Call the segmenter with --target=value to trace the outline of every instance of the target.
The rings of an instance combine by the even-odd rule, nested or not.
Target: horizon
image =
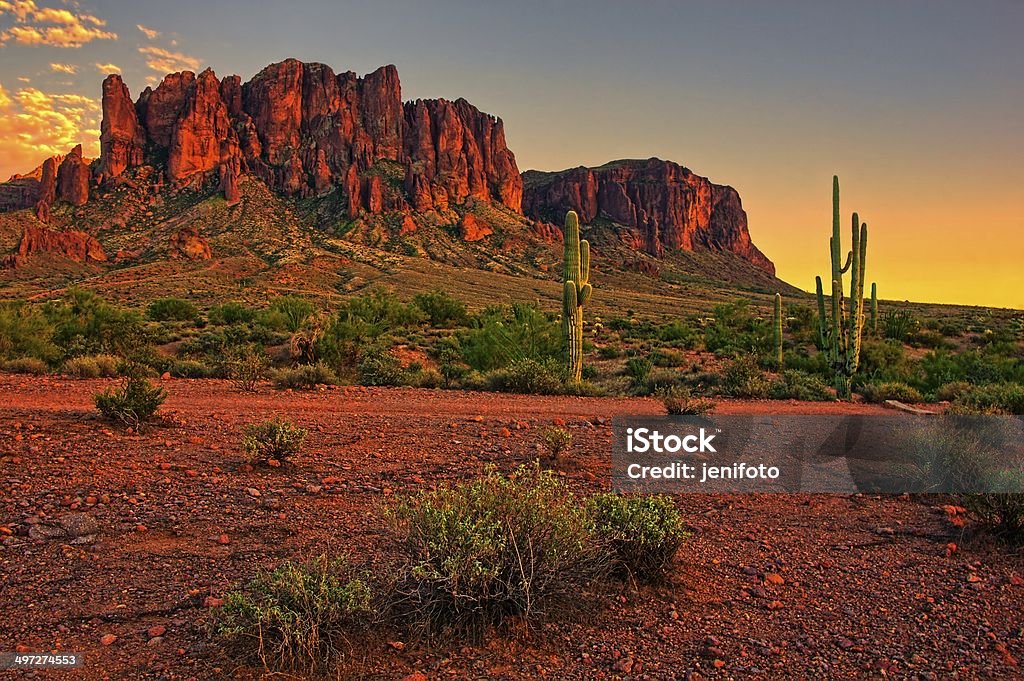
[[[364,74],[383,64],[397,64],[405,99],[462,97],[505,122],[506,138],[521,171],[592,167],[623,158],[663,158],[740,192],[754,242],[776,265],[779,278],[810,292],[816,275],[827,271],[831,212],[831,175],[841,178],[843,218],[856,210],[871,229],[867,279],[877,282],[881,299],[1024,309],[1020,260],[1024,252],[1024,222],[1018,205],[1024,172],[1018,161],[1024,148],[1024,51],[1017,46],[1013,29],[1024,17],[1024,5],[993,1],[982,11],[949,3],[866,4],[856,8],[829,8],[790,3],[774,8],[655,3],[632,8],[564,2],[540,11],[554,17],[541,23],[530,11],[446,1],[430,8],[400,1],[345,8],[322,2],[252,10],[234,1],[211,7],[194,2],[144,7],[110,0],[66,7],[54,1],[0,0],[0,148],[0,176],[29,172],[45,158],[82,142],[87,157],[98,154],[100,67],[117,67],[134,97],[169,71],[214,69],[220,77],[238,72],[246,81],[266,65],[290,57]],[[414,29],[397,34],[385,20],[395,7]],[[480,31],[500,26],[512,40],[487,40]],[[228,21],[235,7],[256,19],[241,26]],[[721,35],[736,35],[736,45],[716,44]],[[212,22],[192,22],[195,12],[211,16]]]

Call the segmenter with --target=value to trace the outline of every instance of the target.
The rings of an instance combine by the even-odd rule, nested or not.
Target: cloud
[[[19,81],[26,84],[31,82],[31,79],[28,77],[21,76],[17,77],[18,82]]]
[[[138,51],[145,56],[147,67],[162,74],[187,70],[193,71],[197,70],[201,63],[199,59],[178,52],[174,52],[155,46],[140,47]]]
[[[70,93],[48,93],[32,87],[25,87],[12,94],[0,85],[0,146],[5,152],[0,160],[0,177],[6,177],[17,172],[28,172],[50,156],[67,153],[74,145],[81,143],[86,157],[95,157],[99,154],[98,133],[96,126],[101,103],[92,98]]]
[[[93,15],[63,8],[39,7],[34,0],[0,0],[0,16],[8,14],[14,17],[16,25],[0,33],[0,46],[12,41],[23,45],[45,45],[66,48],[76,48],[95,40],[112,40],[117,38],[116,33],[104,30],[105,21]]]
[[[72,75],[77,73],[78,68],[76,65],[57,63],[51,63],[50,66],[51,70],[58,73],[62,73]]]
[[[160,36],[160,32],[154,29],[145,26],[137,23],[137,29],[145,35],[148,39],[152,40]]]
[[[102,73],[107,74],[113,73],[120,74],[122,71],[120,67],[115,64],[111,63],[96,63],[94,65],[97,70]]]

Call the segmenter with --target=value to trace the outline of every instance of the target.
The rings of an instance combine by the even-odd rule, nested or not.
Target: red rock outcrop
[[[212,256],[212,252],[207,240],[200,235],[198,229],[190,226],[181,229],[170,237],[169,244],[172,257],[181,257],[191,260],[209,260]]]
[[[218,81],[210,69],[197,76],[187,71],[166,76],[157,88],[144,90],[133,109],[126,106],[127,90],[118,77],[108,77],[104,84],[104,138],[101,177],[108,179],[141,162],[146,143],[167,150],[167,179],[177,187],[218,180],[230,203],[237,202],[238,175],[251,171],[277,191],[300,196],[320,195],[339,187],[349,198],[349,215],[395,210],[445,210],[471,197],[521,211],[522,183],[512,152],[507,148],[501,120],[483,113],[465,101],[423,100],[403,104],[396,67],[387,65],[361,78],[350,72],[336,74],[326,65],[288,60],[268,66],[244,85],[236,75]],[[404,171],[406,198],[388,191],[378,174],[366,172],[382,161],[398,163]],[[132,111],[141,134],[141,145],[133,127]]]
[[[597,168],[577,168],[555,173],[528,172],[524,174],[527,184],[523,204],[525,214],[543,221],[555,222],[568,210],[575,210],[586,225],[600,216],[633,230],[635,245],[653,255],[662,255],[665,251],[702,249],[733,252],[771,274],[775,271],[773,263],[752,244],[747,225],[747,218],[738,194],[732,187],[717,185],[677,164],[654,158],[647,160],[632,160],[613,162]]]
[[[106,261],[107,257],[100,243],[88,233],[76,230],[58,231],[43,227],[29,225],[24,228],[22,237],[16,252],[5,258],[4,263],[8,266],[19,266],[32,256],[39,253],[49,253],[61,255],[77,262],[95,261],[100,262]]]
[[[489,224],[470,213],[466,213],[462,218],[459,224],[460,228],[460,233],[463,240],[472,242],[480,240],[492,234],[493,230]]]
[[[100,138],[101,152],[100,175],[107,177],[117,177],[127,168],[139,165],[143,162],[146,134],[139,122],[135,106],[131,99],[129,91],[119,75],[111,74],[104,79],[102,87],[102,109],[103,113]]]
[[[56,174],[56,198],[67,201],[73,205],[78,206],[84,205],[89,200],[89,184],[91,176],[89,166],[82,157],[82,145],[76,145],[66,157],[61,161]]]
[[[49,158],[42,164],[42,172],[39,184],[39,194],[35,209],[36,216],[39,221],[45,223],[49,222],[50,214],[50,207],[55,200],[56,196],[57,170],[57,163],[55,158]]]

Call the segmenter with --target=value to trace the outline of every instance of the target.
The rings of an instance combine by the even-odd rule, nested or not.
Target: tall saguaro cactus
[[[835,387],[840,398],[849,398],[851,394],[852,380],[858,368],[864,322],[864,281],[867,245],[867,224],[860,222],[856,211],[852,216],[852,245],[844,266],[841,255],[840,230],[839,179],[833,176],[833,229],[830,241],[831,263],[831,319],[827,318],[822,280],[820,276],[815,278],[819,318],[819,338],[829,364],[835,375]],[[842,274],[850,271],[849,303],[844,306]]]
[[[877,287],[876,283],[873,282],[871,286],[871,299],[870,314],[871,334],[876,337],[878,333],[878,310]]]
[[[564,230],[563,299],[562,329],[568,381],[575,383],[580,382],[582,374],[583,332],[583,306],[591,299],[592,287],[589,283],[590,259],[589,242],[579,239],[579,221],[575,211],[569,211],[566,216]]]
[[[780,370],[784,367],[783,340],[782,298],[780,293],[775,294],[773,323],[774,335],[774,358]]]

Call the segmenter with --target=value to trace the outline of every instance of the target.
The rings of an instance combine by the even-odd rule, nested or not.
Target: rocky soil
[[[221,381],[169,381],[163,421],[138,435],[113,427],[95,418],[90,397],[108,382],[1,376],[0,385],[0,651],[60,649],[85,653],[87,662],[74,678],[210,679],[259,676],[256,670],[236,667],[210,640],[206,627],[226,589],[262,568],[329,548],[346,549],[369,562],[388,550],[380,508],[389,498],[475,475],[491,462],[506,470],[538,456],[539,427],[564,422],[576,437],[572,459],[561,472],[574,489],[597,492],[607,485],[611,416],[660,413],[660,403],[648,400],[512,396],[403,389],[342,388],[311,393],[240,393]],[[518,678],[995,678],[1020,677],[1024,643],[1024,557],[950,523],[942,500],[853,496],[692,496],[677,499],[695,535],[680,551],[670,585],[622,589],[605,604],[562,620],[495,636],[474,647],[400,640],[394,632],[376,632],[358,647],[341,677],[397,679]],[[251,468],[239,446],[243,425],[279,413],[312,431],[303,457],[291,468]],[[719,409],[728,413],[823,412],[876,407],[824,404],[726,402]]]

